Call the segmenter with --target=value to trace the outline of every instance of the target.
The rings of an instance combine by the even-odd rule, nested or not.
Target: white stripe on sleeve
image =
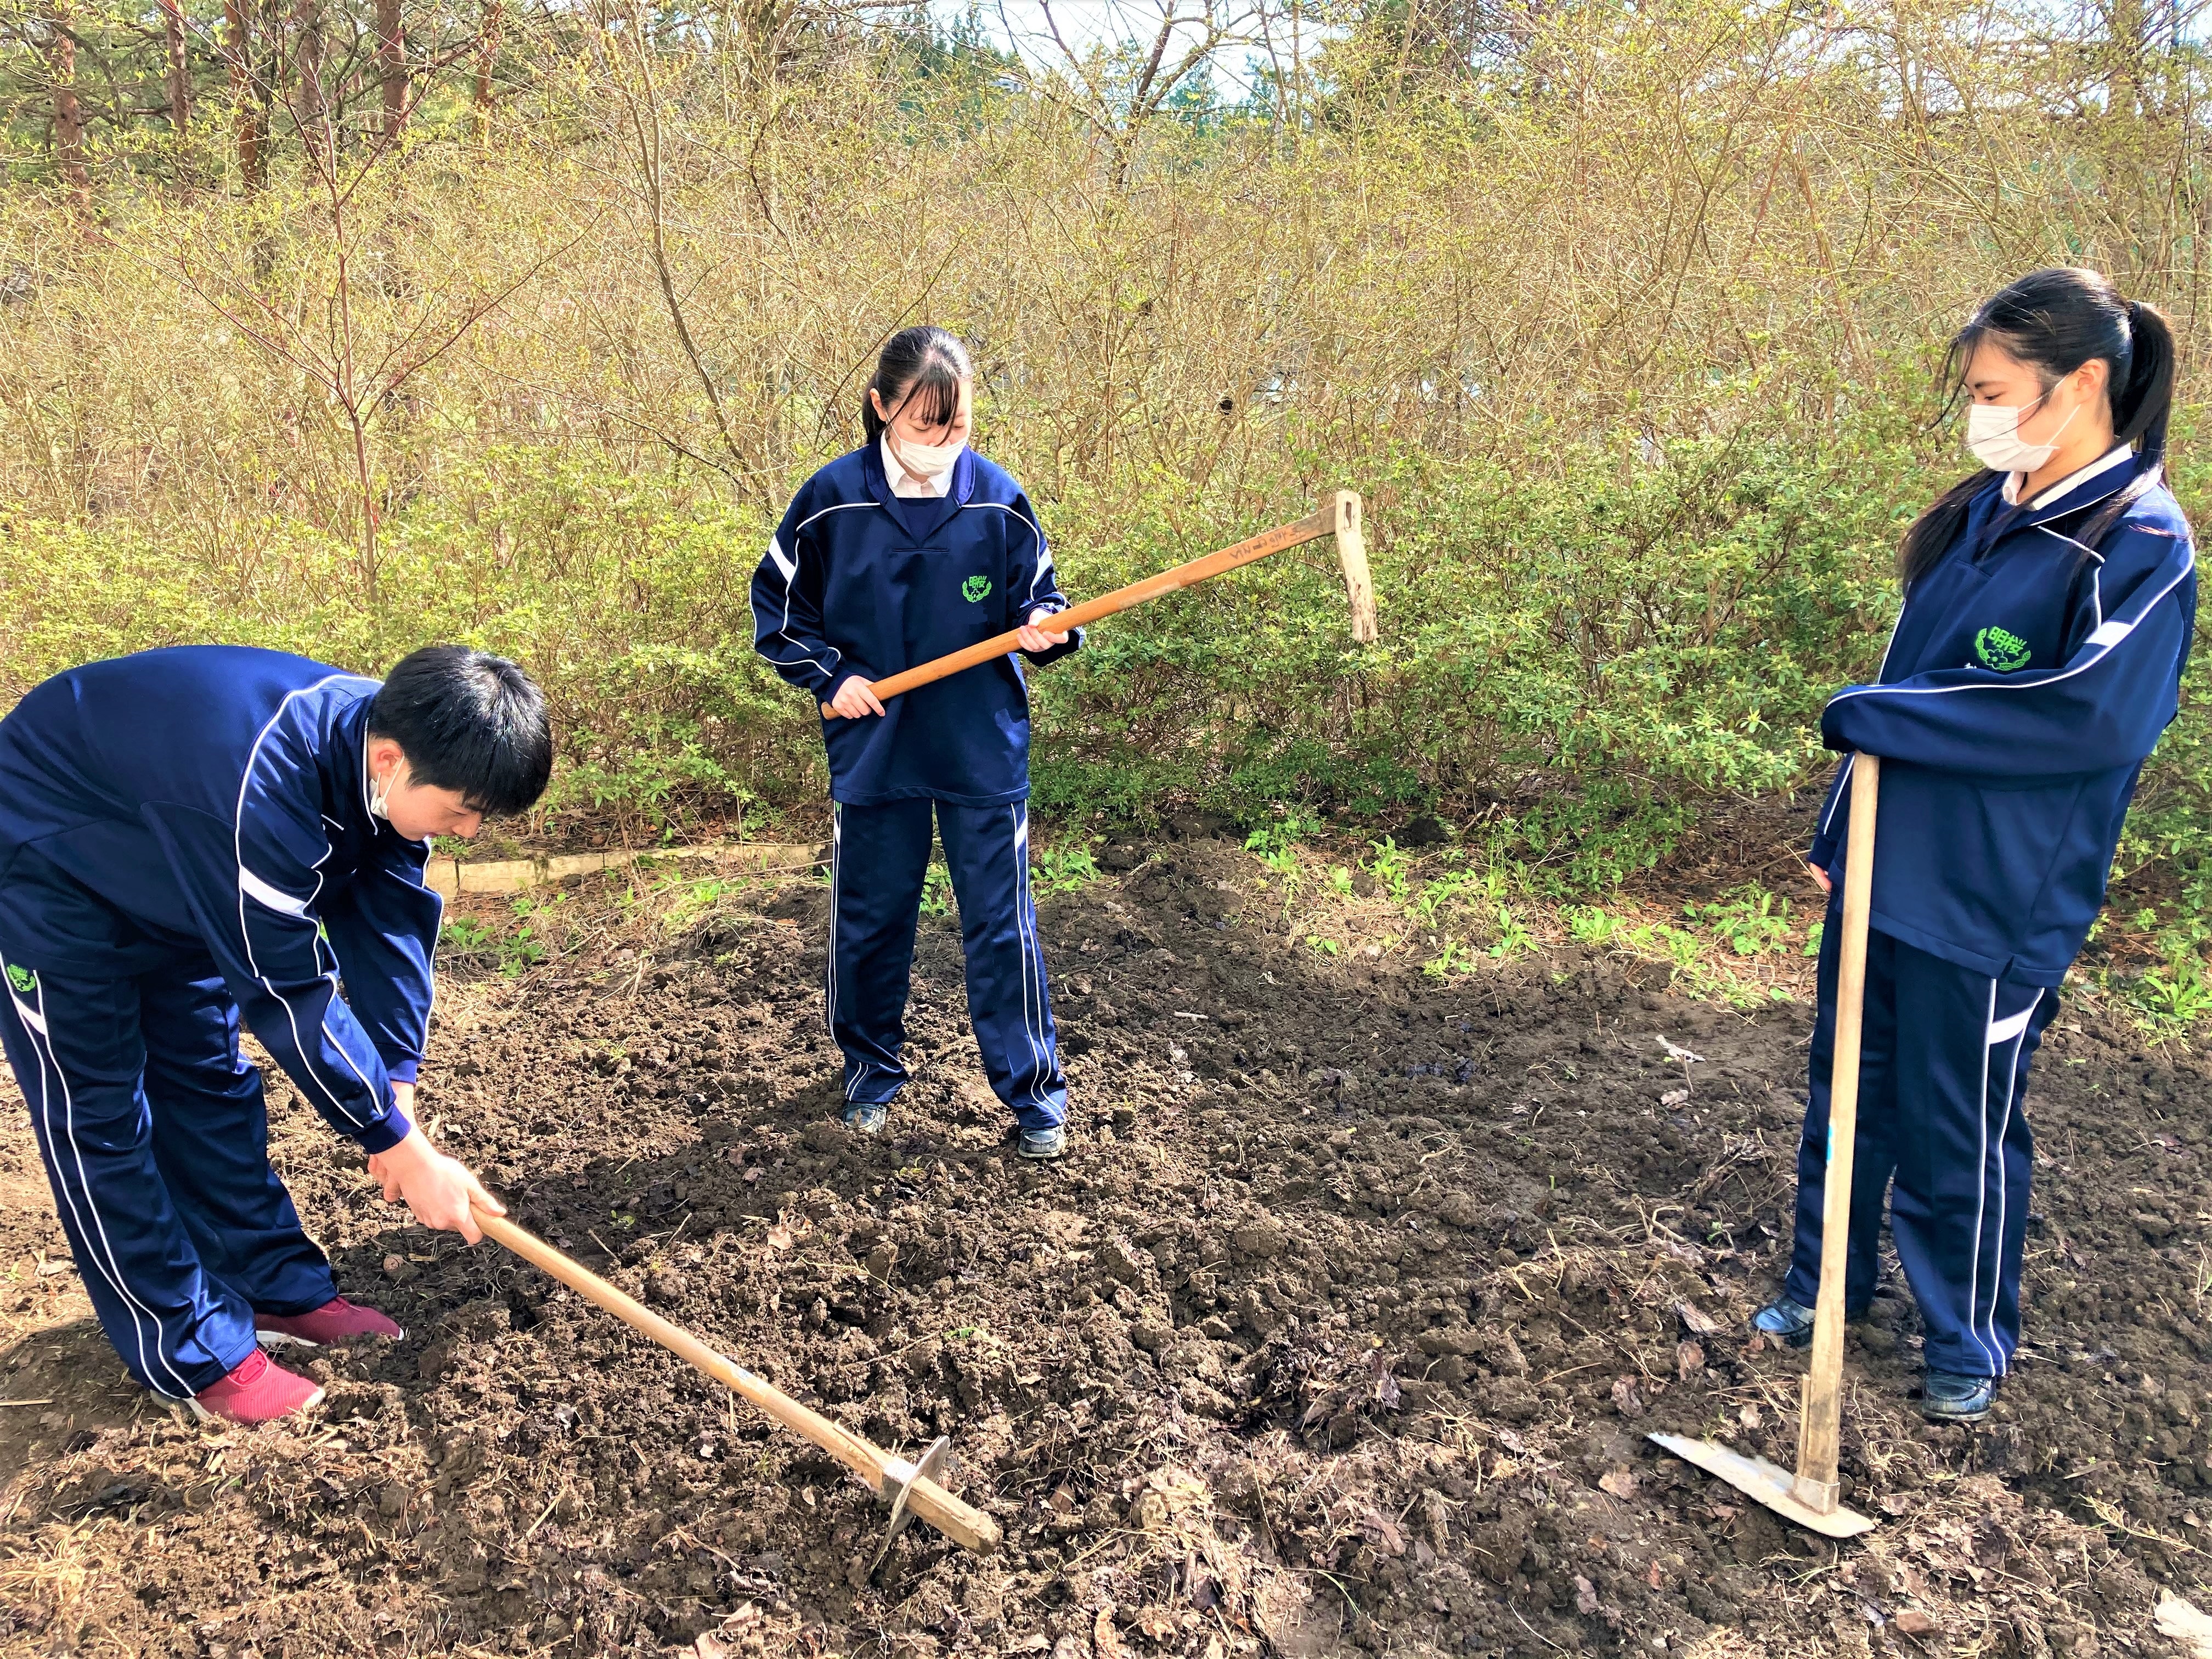
[[[283,891],[259,878],[241,864],[239,867],[239,881],[242,891],[266,908],[294,917],[305,917],[308,909],[306,902]]]

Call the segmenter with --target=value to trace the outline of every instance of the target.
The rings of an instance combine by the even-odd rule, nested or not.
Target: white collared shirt
[[[2134,459],[2135,453],[2130,444],[2121,443],[2099,459],[2060,480],[2029,503],[2030,510],[2040,510],[2087,482]],[[2002,498],[2006,505],[2016,505],[2025,475],[2018,472],[2008,474],[2002,489]]]
[[[949,493],[954,469],[950,467],[934,477],[917,480],[907,473],[894,454],[887,430],[878,440],[884,471],[895,497],[911,499],[941,499]]]

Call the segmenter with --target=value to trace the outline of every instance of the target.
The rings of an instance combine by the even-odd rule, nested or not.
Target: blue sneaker
[[[1750,1324],[1754,1332],[1793,1348],[1802,1348],[1811,1344],[1815,1320],[1815,1310],[1784,1296],[1778,1296],[1753,1316]],[[1846,1323],[1861,1323],[1869,1316],[1868,1308],[1845,1309]]]
[[[1810,1345],[1815,1321],[1814,1310],[1784,1297],[1779,1296],[1757,1311],[1749,1322],[1753,1331],[1795,1349]]]
[[[842,1115],[843,1123],[856,1133],[872,1135],[880,1133],[884,1127],[888,1119],[888,1103],[854,1103],[846,1107]]]
[[[1018,1155],[1025,1159],[1042,1162],[1057,1160],[1064,1155],[1067,1143],[1064,1127],[1056,1126],[1047,1129],[1036,1130],[1024,1129],[1018,1133]]]
[[[1924,1419],[1938,1423],[1973,1423],[1984,1419],[1991,1411],[1996,1389],[1996,1378],[1931,1370],[1925,1372],[1920,1408]]]

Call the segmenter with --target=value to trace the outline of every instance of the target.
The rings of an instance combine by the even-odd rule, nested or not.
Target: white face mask
[[[389,821],[387,805],[391,794],[398,784],[402,768],[396,768],[389,776],[381,780],[372,777],[370,781],[369,810],[373,817]]]
[[[2046,443],[2031,444],[2020,438],[2017,426],[2045,398],[2039,398],[2033,404],[2021,407],[1976,404],[1968,408],[1966,446],[1972,455],[1993,471],[2033,473],[2046,465],[2056,452],[2057,440],[2083,405],[2078,404]]]
[[[918,478],[936,478],[953,465],[966,446],[964,442],[939,445],[921,445],[902,441],[890,435],[887,428],[886,435],[895,457],[909,475]]]

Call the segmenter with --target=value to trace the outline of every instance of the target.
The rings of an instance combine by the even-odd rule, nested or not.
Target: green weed
[[[1460,940],[1448,938],[1443,941],[1439,955],[1424,964],[1424,973],[1431,977],[1443,979],[1474,971],[1477,962],[1476,955]]]
[[[1040,897],[1079,890],[1101,878],[1101,872],[1089,845],[1073,842],[1034,850],[1031,858],[1031,883],[1034,895]]]
[[[1294,847],[1319,830],[1319,822],[1297,809],[1289,810],[1276,822],[1249,832],[1245,843],[1246,849],[1255,854],[1271,870],[1287,878],[1297,875],[1299,866]]]
[[[2125,995],[2139,1023],[2154,1039],[2186,1038],[2198,1022],[2212,1017],[2212,974],[2209,974],[2203,958],[2180,940],[2169,940],[2166,962],[2148,970],[2125,988]]]
[[[441,943],[447,950],[460,952],[476,952],[488,948],[491,939],[490,929],[480,920],[470,915],[455,915],[446,918],[441,932]]]
[[[1700,923],[1717,936],[1738,956],[1750,957],[1779,950],[1785,944],[1790,929],[1789,901],[1754,885],[1728,900],[1685,907],[1684,915],[1691,921]]]
[[[1527,954],[1534,948],[1533,937],[1511,909],[1501,905],[1497,911],[1498,937],[1490,947],[1489,955],[1495,959],[1506,960]]]
[[[920,906],[921,914],[935,918],[950,915],[955,903],[948,867],[944,863],[933,861],[927,869]]]
[[[1372,855],[1364,865],[1384,895],[1395,904],[1402,906],[1407,902],[1409,873],[1413,855],[1395,846],[1394,839],[1387,836],[1380,841],[1370,844]]]

